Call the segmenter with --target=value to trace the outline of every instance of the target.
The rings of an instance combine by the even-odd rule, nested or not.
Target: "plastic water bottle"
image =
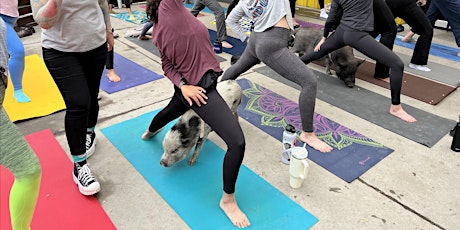
[[[222,42],[217,40],[213,43],[213,49],[215,53],[222,53]]]
[[[452,131],[453,141],[452,139],[451,149],[456,152],[460,152],[460,115],[459,117],[459,121],[456,125]]]
[[[283,138],[282,142],[283,144],[281,161],[285,164],[290,164],[291,151],[292,147],[294,147],[296,143],[296,131],[295,127],[289,124],[288,124],[283,132]]]

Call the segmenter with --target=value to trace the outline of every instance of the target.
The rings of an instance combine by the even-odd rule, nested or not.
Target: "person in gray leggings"
[[[246,41],[247,37],[238,22],[243,16],[248,15],[252,16],[254,20],[254,32],[252,32],[246,48],[238,61],[223,73],[222,81],[231,79],[235,79],[241,74],[262,61],[266,65],[285,78],[301,86],[301,90],[299,98],[299,107],[302,126],[302,132],[299,139],[320,152],[330,152],[333,148],[315,136],[313,122],[317,85],[317,79],[313,72],[305,65],[300,60],[293,52],[288,49],[288,42],[293,28],[293,24],[290,5],[288,0],[281,0],[265,2],[259,1],[253,5],[254,1],[247,0],[241,0],[228,16],[226,22],[235,33],[238,34],[242,41]]]
[[[227,48],[234,48],[231,44],[226,41],[227,37],[226,25],[225,20],[225,14],[224,10],[221,5],[216,1],[218,0],[195,0],[191,13],[196,17],[198,16],[199,12],[203,10],[206,6],[207,7],[212,11],[214,15],[216,20],[217,38],[216,40],[222,43],[222,47]]]

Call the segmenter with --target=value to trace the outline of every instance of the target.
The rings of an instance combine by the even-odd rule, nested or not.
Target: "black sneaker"
[[[87,132],[86,137],[86,154],[88,159],[95,151],[96,147],[96,143],[97,141],[95,132]]]
[[[84,195],[91,195],[95,194],[100,191],[100,185],[96,178],[92,175],[91,171],[88,166],[88,164],[81,166],[76,163],[74,163],[74,167],[73,176],[74,181],[78,186],[80,192]]]

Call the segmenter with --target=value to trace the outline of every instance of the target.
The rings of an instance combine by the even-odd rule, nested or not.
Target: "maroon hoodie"
[[[207,27],[190,13],[183,5],[182,0],[162,0],[159,6],[158,15],[158,23],[153,26],[153,41],[159,51],[161,56],[162,66],[165,75],[178,87],[181,79],[182,78],[186,79],[189,84],[196,85],[205,73],[211,69],[218,73],[222,71],[216,58],[211,44]]]

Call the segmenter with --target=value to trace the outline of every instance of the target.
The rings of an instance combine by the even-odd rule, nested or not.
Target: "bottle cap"
[[[294,133],[296,132],[296,130],[294,126],[290,124],[287,124],[285,128],[285,130],[289,132]]]
[[[306,148],[305,147],[301,147],[297,146],[291,149],[291,157],[293,157],[300,160],[305,159],[308,157],[308,152]]]

